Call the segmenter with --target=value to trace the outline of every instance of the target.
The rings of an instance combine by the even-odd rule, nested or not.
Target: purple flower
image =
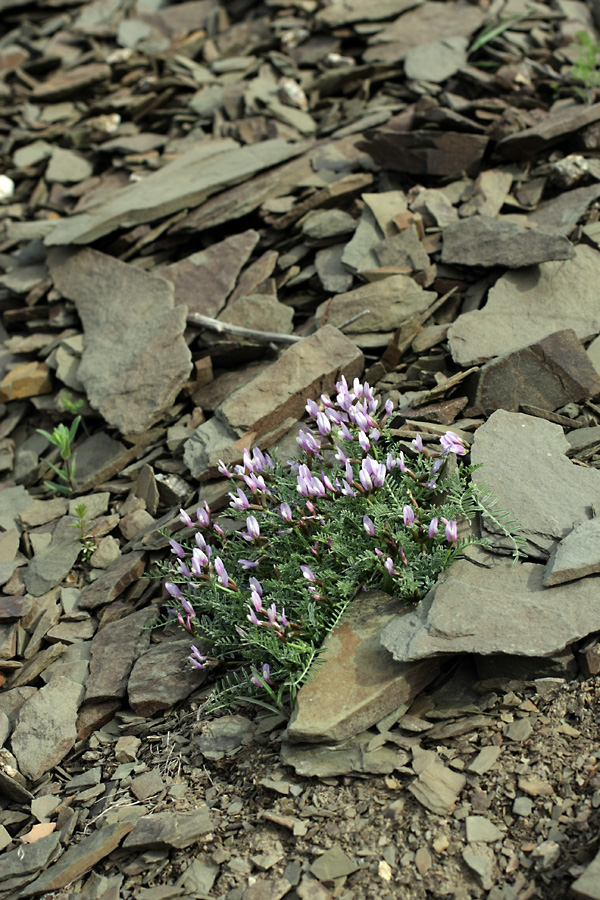
[[[192,606],[185,598],[181,598],[181,603],[185,613],[189,616],[194,617],[196,616],[195,612]]]
[[[292,511],[290,507],[286,502],[282,502],[280,506],[278,511],[283,520],[287,522],[292,522]]]
[[[444,453],[454,453],[457,455],[461,456],[465,455],[467,451],[460,437],[455,433],[451,431],[448,431],[439,439]]]
[[[375,532],[375,527],[373,522],[369,516],[365,515],[363,518],[363,525],[366,531],[370,536],[374,536]]]
[[[193,528],[194,526],[190,517],[184,509],[180,509],[180,519],[188,528]]]
[[[314,436],[309,431],[305,431],[301,429],[298,434],[296,441],[300,449],[309,455],[318,455],[320,448],[320,444]]]
[[[362,451],[366,453],[370,448],[370,443],[369,439],[364,431],[360,431],[358,435],[358,441]]]
[[[230,506],[236,510],[241,511],[249,508],[249,501],[247,496],[241,488],[238,488],[237,493],[237,497],[233,492],[229,492],[228,496],[233,499]]]
[[[202,528],[208,527],[210,523],[210,509],[205,505],[205,509],[198,508],[196,513],[198,522],[198,525]]]
[[[267,492],[267,487],[262,475],[257,475],[254,473],[243,475],[244,481],[253,494],[258,491]]]
[[[316,582],[316,578],[311,568],[307,565],[302,565],[300,566],[302,573],[303,577],[310,582]]]
[[[203,567],[208,565],[209,560],[206,553],[198,548],[193,548],[191,566],[193,572],[197,577],[201,577],[203,574]]]
[[[231,472],[226,465],[222,459],[219,459],[218,471],[225,477],[229,479],[233,477]]]
[[[394,568],[393,561],[390,557],[387,557],[384,562],[384,566],[389,574],[391,575],[398,574]]]
[[[262,681],[256,673],[252,674],[251,680],[254,685],[258,687],[262,687],[266,684],[270,684],[270,667],[268,663],[265,663],[262,668]]]
[[[279,617],[279,621],[281,625],[285,628],[287,628],[288,627],[290,623],[286,616],[285,612],[285,608],[282,608],[282,611]]]
[[[254,625],[258,626],[261,624],[256,615],[254,608],[249,605],[248,608],[250,611],[248,615],[247,614],[247,619]]]
[[[316,419],[320,412],[319,408],[317,404],[313,399],[308,399],[305,408],[307,413],[314,419]]]
[[[257,592],[262,598],[263,590],[262,585],[258,579],[254,577],[249,578],[249,583],[252,590]]]
[[[247,569],[258,568],[258,562],[245,559],[238,559],[237,561],[243,568]]]
[[[342,422],[339,429],[338,433],[341,438],[348,441],[352,441],[353,439],[352,435],[347,426],[344,422]]]
[[[446,536],[446,540],[449,542],[455,542],[458,540],[457,527],[457,522],[454,520],[450,520],[446,522],[445,532]]]
[[[415,517],[413,509],[410,505],[405,505],[403,509],[403,515],[404,525],[408,526],[414,523]]]
[[[401,450],[397,461],[397,465],[400,470],[401,473],[405,473],[407,471],[407,467],[405,463],[405,459],[404,454]]]
[[[185,558],[185,551],[179,543],[172,538],[169,542],[171,548],[171,552],[181,559]]]
[[[214,567],[217,574],[217,578],[220,584],[225,588],[227,588],[229,583],[229,578],[227,572],[223,563],[220,557],[216,557],[214,561]]]
[[[316,419],[317,426],[319,431],[320,435],[324,437],[331,433],[331,422],[324,412],[318,412]]]
[[[393,403],[391,399],[388,399],[385,404],[384,406],[386,415],[389,417],[392,415],[393,411]]]
[[[373,490],[373,484],[370,476],[367,470],[362,466],[359,472],[359,479],[363,488],[367,491]]]
[[[173,583],[169,582],[165,582],[165,587],[169,594],[179,601],[183,601],[183,596],[181,591],[177,585]]]
[[[438,533],[438,517],[433,517],[429,525],[428,532],[429,538],[434,538]]]
[[[257,519],[252,515],[247,517],[246,522],[247,528],[251,539],[255,541],[260,538],[260,528]]]
[[[193,644],[191,647],[192,655],[188,659],[195,667],[199,669],[203,669],[207,659],[207,657],[201,654],[197,648]]]
[[[186,564],[180,559],[177,562],[178,567],[180,572],[184,577],[188,578],[192,577],[190,571]]]
[[[257,591],[251,591],[251,600],[253,605],[256,612],[262,612],[263,610],[261,597]]]
[[[352,498],[356,497],[356,493],[347,480],[342,479],[342,485],[343,485],[341,493],[345,496]]]
[[[423,444],[421,435],[417,434],[416,438],[412,441],[412,445],[414,449],[418,452],[422,452],[423,448]]]
[[[267,614],[268,621],[269,627],[273,627],[277,621],[277,612],[275,603],[272,603],[268,609],[266,614]]]

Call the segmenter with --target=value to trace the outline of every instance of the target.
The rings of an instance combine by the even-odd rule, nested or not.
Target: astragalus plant
[[[478,541],[474,536],[458,537],[458,521],[469,520],[483,507],[469,479],[472,469],[461,460],[467,451],[456,434],[447,431],[434,451],[425,447],[419,435],[403,451],[390,426],[394,410],[389,400],[381,411],[368,384],[355,380],[351,388],[343,377],[336,386],[336,396],[306,402],[312,426],[298,433],[299,458],[280,463],[258,449],[244,452],[242,463],[231,470],[221,463],[220,472],[231,480],[230,505],[239,528],[225,530],[205,502],[193,520],[183,509],[180,515],[190,534],[179,542],[171,540],[172,559],[161,567],[174,614],[192,638],[190,664],[199,669],[214,667],[220,679],[212,704],[225,705],[243,696],[288,710],[316,659],[324,638],[352,602],[360,603],[361,591],[377,587],[397,597],[399,603],[417,604],[466,545]]]

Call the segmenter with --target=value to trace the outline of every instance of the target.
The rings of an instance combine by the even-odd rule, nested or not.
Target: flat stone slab
[[[600,391],[600,377],[574,331],[569,329],[552,334],[530,346],[490,361],[481,368],[478,374],[474,405],[487,414],[497,409],[518,411],[521,404],[530,404],[544,409],[555,410],[569,403],[595,397]]]
[[[125,696],[128,678],[135,660],[148,648],[151,633],[147,626],[156,616],[156,609],[148,607],[107,625],[98,632],[91,643],[90,675],[86,687],[86,702],[114,700]]]
[[[517,521],[521,527],[528,555],[546,560],[556,541],[562,539],[577,523],[590,517],[592,504],[600,504],[600,473],[597,469],[577,466],[564,455],[570,447],[561,427],[541,419],[498,409],[476,432],[471,454],[473,464],[484,464],[471,476],[476,484],[484,484],[498,500],[496,510],[509,512],[509,518]],[[485,532],[496,548],[510,548],[510,542],[500,535],[500,530],[487,516],[483,521]]]
[[[182,849],[197,841],[204,834],[211,831],[213,827],[208,806],[202,805],[192,811],[186,812],[164,812],[141,817],[136,823],[134,828],[125,840],[123,846],[133,850],[143,850],[169,848]]]
[[[600,253],[589,246],[578,245],[572,259],[558,262],[554,261],[509,272],[501,277],[489,293],[487,302],[483,309],[464,313],[449,327],[448,338],[453,359],[460,366],[471,365],[527,346],[557,331],[573,329],[580,340],[588,340],[600,332],[600,311],[598,307],[596,286],[600,281]]]
[[[230,139],[203,142],[193,147],[178,158],[136,183],[128,185],[85,213],[64,218],[46,238],[47,245],[81,244],[90,243],[118,228],[127,228],[170,215],[182,209],[200,206],[211,195],[224,188],[242,181],[263,170],[303,153],[308,147],[303,142],[289,143],[282,139],[263,141],[260,145],[240,146]]]
[[[368,728],[405,703],[409,703],[438,673],[438,665],[429,660],[426,665],[397,663],[381,649],[380,636],[384,627],[402,612],[402,605],[396,599],[381,591],[371,591],[357,596],[341,621],[326,639],[323,646],[323,662],[315,667],[313,678],[301,688],[287,731],[289,740],[300,742],[342,741]]]
[[[481,215],[474,215],[445,227],[443,234],[442,262],[472,266],[489,266],[502,265],[511,268],[525,267],[553,260],[562,260],[571,258],[574,254],[574,247],[566,237],[523,228],[510,221],[506,221]]]
[[[386,627],[382,635],[382,645],[398,660],[404,662],[448,654],[469,653],[484,655],[502,654],[547,657],[558,653],[574,642],[600,629],[600,608],[597,601],[599,581],[594,578],[583,579],[563,587],[543,588],[544,566],[536,563],[505,564],[489,569],[483,569],[465,560],[459,560],[450,566],[414,612],[399,618]]]
[[[169,708],[176,702],[184,699],[206,680],[206,671],[191,668],[188,662],[190,652],[191,638],[186,635],[182,637],[178,635],[173,639],[167,639],[158,644],[153,645],[135,662],[128,681],[128,695],[130,707],[139,715],[149,716],[160,710]],[[155,676],[157,672],[161,673],[160,679]],[[196,645],[201,648],[196,640]]]
[[[576,580],[589,575],[600,573],[600,519],[595,518],[578,523],[562,540],[553,550],[546,564],[544,578],[544,585],[548,587]]]
[[[84,348],[78,375],[85,387],[89,403],[101,413],[107,422],[126,434],[143,432],[159,419],[172,404],[191,371],[191,355],[183,336],[186,325],[186,308],[174,306],[172,285],[163,279],[95,250],[86,249],[54,250],[49,255],[49,263],[55,286],[62,294],[75,302],[84,328]]]
[[[345,327],[344,334],[361,336],[366,333],[381,332],[386,333],[395,331],[403,321],[427,309],[437,299],[434,292],[423,290],[409,275],[393,275],[371,284],[367,284],[348,292],[336,296],[318,307],[316,313],[317,320],[322,320],[326,314],[328,325],[337,326],[366,309],[370,311],[359,319]]]
[[[328,777],[357,774],[388,774],[408,764],[410,757],[407,752],[392,746],[380,746],[375,749],[370,746],[374,736],[372,732],[366,731],[332,747],[320,744],[283,742],[281,750],[281,761],[286,765],[292,766],[298,775],[309,777]]]
[[[79,605],[80,610],[90,610],[109,603],[115,599],[124,591],[126,587],[143,574],[145,553],[137,551],[124,554],[113,562],[94,582],[84,588]]]
[[[122,840],[134,827],[132,821],[125,821],[105,826],[92,833],[76,844],[70,846],[63,854],[58,861],[41,873],[38,878],[22,891],[20,896],[24,898],[43,893],[59,890],[82,876],[101,860],[115,850]]]
[[[19,768],[25,776],[35,781],[64,758],[75,743],[77,710],[83,699],[84,691],[83,687],[62,676],[57,676],[24,703],[20,710],[12,738],[12,749],[19,763]]]

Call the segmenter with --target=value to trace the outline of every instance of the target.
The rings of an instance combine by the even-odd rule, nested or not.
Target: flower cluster
[[[440,440],[440,446],[425,445],[420,434],[405,444],[393,438],[393,404],[388,400],[381,411],[369,385],[356,379],[351,388],[344,377],[337,383],[335,399],[325,395],[306,404],[310,424],[298,434],[299,457],[284,464],[257,449],[244,451],[242,462],[231,468],[221,461],[218,469],[232,484],[230,508],[240,520],[238,529],[225,532],[205,502],[193,517],[183,509],[180,517],[189,537],[169,540],[173,559],[164,565],[167,593],[178,604],[169,611],[197,642],[204,641],[210,656],[193,644],[189,662],[198,669],[219,665],[226,674],[224,695],[265,690],[280,707],[284,696],[295,697],[325,636],[361,589],[380,587],[403,600],[416,603],[432,586],[441,572],[473,538],[458,540],[458,518],[468,512],[469,468],[460,462],[446,475],[444,463],[450,455],[461,458],[467,451],[459,436],[449,431]]]

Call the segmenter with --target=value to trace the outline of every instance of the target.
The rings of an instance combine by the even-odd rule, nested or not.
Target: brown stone
[[[129,674],[136,659],[147,649],[150,639],[149,623],[156,617],[156,609],[147,607],[117,622],[107,625],[98,632],[92,641],[91,648],[90,672],[86,687],[85,702],[115,700],[125,696]]]
[[[378,590],[358,595],[342,620],[324,641],[324,661],[316,666],[312,679],[301,688],[288,728],[289,740],[300,742],[342,741],[364,730],[383,718],[402,704],[408,703],[430,682],[438,675],[439,667],[435,660],[426,660],[416,666],[397,663],[381,646],[380,639],[383,628],[402,614],[403,607],[398,600]]]
[[[307,398],[331,392],[340,374],[345,374],[349,380],[363,373],[363,356],[354,343],[335,328],[328,324],[309,337],[302,340],[286,349],[277,361],[223,403],[217,415],[240,435],[247,431],[255,432],[257,441],[263,435],[274,430],[277,425],[288,418],[301,419]]]
[[[128,683],[128,694],[130,707],[139,715],[149,716],[160,710],[170,708],[176,702],[184,699],[206,680],[206,672],[191,667],[188,661],[190,651],[191,637],[178,635],[175,639],[168,639],[150,647],[134,664]],[[202,653],[206,653],[199,642],[195,640],[195,644]],[[161,676],[156,678],[159,671]]]
[[[251,229],[230,237],[171,265],[158,271],[158,275],[174,284],[174,304],[185,304],[188,308],[188,313],[199,313],[215,318],[225,304],[227,298],[235,286],[239,273],[257,244],[259,237],[257,232]]]
[[[21,891],[20,896],[24,898],[38,894],[56,891],[75,881],[91,869],[102,859],[110,854],[119,845],[122,840],[134,827],[134,822],[126,821],[105,826],[93,832],[66,850],[57,862],[47,868],[39,875],[37,879]]]
[[[554,333],[534,344],[489,362],[480,369],[474,405],[488,415],[497,408],[517,412],[522,403],[530,403],[544,409],[555,410],[569,403],[596,397],[600,391],[600,378],[575,332],[571,328]]]
[[[84,91],[96,83],[110,79],[112,69],[105,63],[91,63],[91,64],[61,71],[55,76],[36,86],[31,94],[33,101],[56,102],[77,93]]]
[[[79,709],[76,725],[77,735],[77,740],[85,740],[95,731],[111,720],[115,714],[121,707],[121,702],[118,700],[109,700],[105,701],[97,701],[85,702]]]
[[[50,393],[52,389],[49,367],[43,362],[30,362],[18,365],[6,374],[0,383],[0,402],[8,402],[12,400],[38,396]]]
[[[367,134],[363,149],[370,154],[377,164],[386,169],[412,174],[446,176],[458,175],[464,171],[468,174],[476,174],[489,140],[486,136],[456,132],[421,131],[401,132],[378,130]]]
[[[500,155],[507,159],[531,159],[537,154],[555,144],[567,135],[571,135],[576,131],[600,119],[600,102],[590,106],[586,105],[575,104],[564,109],[549,113],[539,124],[508,136],[499,142],[496,149]]]
[[[144,553],[139,551],[125,554],[117,560],[95,581],[86,587],[82,593],[79,608],[85,610],[95,609],[100,606],[110,603],[122,593],[128,585],[139,578],[143,574],[145,566],[144,559]]]

